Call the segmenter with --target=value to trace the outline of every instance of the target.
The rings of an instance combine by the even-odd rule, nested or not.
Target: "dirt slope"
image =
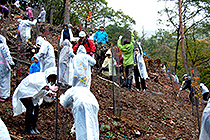
[[[115,99],[118,101],[116,105],[117,111],[116,115],[113,115],[113,93],[112,84],[97,77],[96,74],[97,72],[95,68],[92,75],[92,80],[91,91],[96,97],[100,106],[99,115],[100,139],[149,139],[147,140],[156,139],[160,140],[163,139],[172,140],[176,139],[189,140],[194,140],[198,139],[199,132],[197,118],[192,115],[192,109],[188,97],[188,92],[182,92],[181,97],[176,100],[174,94],[173,89],[171,86],[171,82],[157,66],[156,68],[156,62],[151,59],[145,59],[150,79],[148,79],[147,84],[148,88],[146,92],[125,89],[115,86]],[[55,139],[55,122],[56,116],[55,111],[56,101],[50,104],[48,103],[43,103],[40,109],[38,124],[38,128],[41,134],[33,136],[33,135],[24,135],[24,114],[14,117],[12,113],[12,95],[17,85],[16,86],[17,81],[27,76],[29,65],[21,62],[15,61],[17,65],[12,69],[11,97],[6,101],[0,103],[0,116],[8,128],[12,139]],[[57,138],[65,140],[70,139],[75,139],[75,135],[70,136],[70,130],[74,122],[71,109],[66,110],[58,104],[58,111]],[[18,56],[14,53],[19,50],[14,48],[15,44],[12,43],[16,41],[10,34],[9,36],[10,31],[6,30],[9,49],[13,51],[12,56],[14,57]],[[56,50],[57,39],[57,33],[49,32],[49,37],[46,37]],[[201,116],[201,114],[205,106],[203,103],[198,110]],[[30,58],[27,58],[26,62],[30,62]],[[161,94],[153,94],[152,91]],[[64,92],[64,89],[60,94]]]

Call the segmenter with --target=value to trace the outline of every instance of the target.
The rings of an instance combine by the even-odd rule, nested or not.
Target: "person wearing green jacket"
[[[125,87],[129,89],[131,89],[133,73],[134,69],[133,51],[133,48],[135,43],[134,39],[134,35],[135,34],[131,33],[131,41],[127,39],[124,39],[122,43],[121,44],[122,36],[119,36],[118,42],[117,43],[120,50],[122,51],[123,55],[123,65],[126,78],[125,83]]]

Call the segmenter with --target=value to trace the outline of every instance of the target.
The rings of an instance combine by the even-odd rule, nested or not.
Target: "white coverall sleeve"
[[[39,59],[43,57],[47,52],[48,47],[46,43],[43,42],[41,48],[40,48],[38,53],[36,55]]]
[[[38,103],[40,105],[42,102],[44,96],[48,94],[48,91],[46,90],[42,90],[40,91],[32,97],[32,101],[35,107]]]
[[[38,17],[39,19],[41,17],[43,12],[41,11]]]
[[[30,26],[34,26],[37,22],[37,19],[35,19],[31,22],[32,21],[28,21],[28,23]]]
[[[5,44],[1,44],[0,46],[2,53],[2,54],[7,61],[10,62],[8,61],[12,60],[12,57],[11,57],[9,49],[7,45]]]
[[[5,45],[6,43],[6,38],[4,36],[0,35],[0,39]]]
[[[73,106],[73,100],[72,96],[69,91],[68,89],[67,93],[66,91],[64,95],[63,93],[60,97],[60,104],[66,109],[70,107],[72,108]]]
[[[94,66],[96,64],[96,60],[92,57],[88,55],[89,57],[88,56],[88,61],[90,66]]]
[[[70,53],[69,54],[71,58],[74,58],[75,54],[74,54],[72,49],[70,49]]]

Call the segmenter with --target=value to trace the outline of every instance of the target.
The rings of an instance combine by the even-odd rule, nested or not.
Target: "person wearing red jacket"
[[[85,47],[87,54],[88,54],[94,58],[94,55],[96,48],[94,43],[91,39],[87,38],[86,37],[86,33],[83,31],[82,30],[79,34],[80,39],[79,39],[77,43],[73,48],[73,53],[74,51],[75,55],[80,45],[83,45]]]

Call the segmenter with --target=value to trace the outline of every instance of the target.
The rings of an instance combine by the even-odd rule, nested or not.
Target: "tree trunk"
[[[181,0],[179,0],[179,14],[180,24],[181,38],[181,43],[182,57],[185,69],[185,73],[189,75],[188,67],[187,64],[185,52],[184,43],[184,34],[183,23],[182,19],[181,6]]]
[[[65,9],[64,23],[69,23],[70,19],[70,0],[66,0]]]
[[[175,55],[175,67],[174,72],[176,73],[177,66],[178,58],[177,59],[178,52],[179,42],[180,42],[179,38],[180,34],[179,35],[180,31],[180,26],[177,30],[177,41]]]

